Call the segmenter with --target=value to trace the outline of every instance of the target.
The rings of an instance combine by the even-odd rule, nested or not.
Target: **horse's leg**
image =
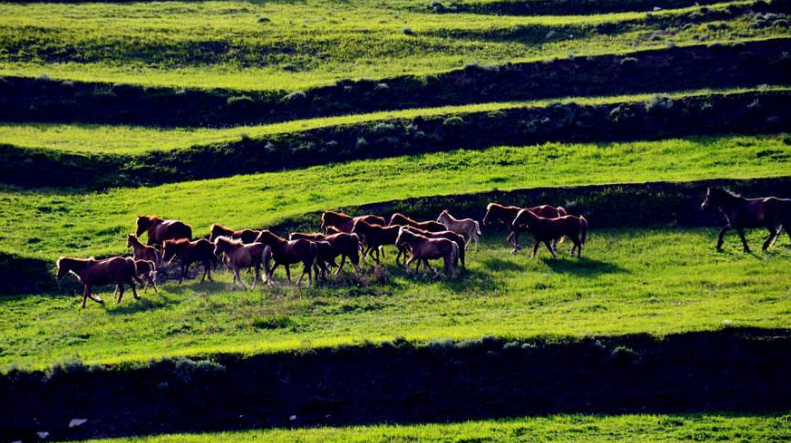
[[[513,242],[513,238],[515,234],[515,232],[513,231],[511,231],[506,238],[507,243],[512,246],[515,246]]]
[[[141,299],[140,298],[136,290],[135,282],[133,280],[129,282],[129,284],[131,288],[133,293],[133,297],[137,300]]]
[[[540,242],[536,239],[535,241],[534,239],[533,252],[531,256],[531,259],[534,259],[537,253],[537,251],[540,245]]]
[[[88,285],[84,285],[83,299],[82,308],[85,309],[88,296],[89,296],[90,290]]]
[[[409,267],[413,262],[417,260],[415,256],[413,255],[405,265],[406,273],[409,274],[410,272]],[[417,272],[417,267],[416,270],[415,272]],[[418,261],[418,265],[419,267],[419,263]]]
[[[155,294],[158,294],[158,289],[155,281],[149,276],[148,277],[147,276],[148,280],[152,286],[154,290]],[[148,286],[148,283],[145,285]]]
[[[553,249],[549,240],[544,240],[543,242],[552,255],[553,259],[555,259],[557,258],[555,253]]]
[[[751,252],[751,251],[747,243],[743,228],[737,228],[737,232],[739,235],[741,239],[743,246],[743,251],[747,253]]]
[[[260,277],[260,263],[256,263],[254,266],[255,270],[255,275],[253,281],[251,285],[251,290],[254,290],[257,282]]]
[[[124,283],[117,283],[116,286],[119,292],[118,291],[118,296],[116,300],[116,303],[119,304],[121,303],[124,291],[123,284]]]
[[[180,277],[178,285],[181,285],[183,282],[184,278],[186,275],[187,269],[186,262],[182,260]]]
[[[290,274],[290,268],[288,264],[284,264],[284,267],[286,272],[288,285],[292,285],[292,282]]]
[[[777,236],[777,232],[776,228],[772,225],[768,225],[767,228],[769,230],[770,234],[766,241],[764,243],[762,249],[765,251],[770,247],[773,241],[776,237]]]
[[[207,273],[207,278],[210,282],[214,282],[213,278],[211,274],[212,270],[214,267],[213,262],[212,264],[211,260],[207,260],[206,262],[205,260],[204,266],[206,267]]]
[[[724,227],[720,231],[718,236],[718,240],[716,248],[717,251],[720,252],[722,251],[722,246],[724,242],[724,236],[729,230],[733,229],[731,225],[729,224]]]
[[[480,251],[479,250],[479,237],[477,233],[474,233],[474,239],[476,247],[476,252]]]
[[[235,271],[238,278],[239,283],[242,289],[247,290],[248,288],[246,284],[243,280],[240,274],[241,266],[237,266],[235,267],[236,271]]]
[[[302,272],[300,276],[295,283],[295,286],[299,286],[306,272],[308,273],[311,280],[312,282],[312,277],[311,268],[310,264],[305,264],[307,263],[303,262],[303,268]]]
[[[338,268],[334,273],[333,275],[338,275],[341,271],[345,263],[346,259],[346,255],[342,253],[341,258],[342,256],[340,264]]]

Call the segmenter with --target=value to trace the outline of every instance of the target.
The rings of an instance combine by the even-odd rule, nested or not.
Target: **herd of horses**
[[[393,246],[397,249],[396,265],[404,266],[407,273],[417,275],[421,266],[438,276],[439,272],[430,265],[429,260],[443,260],[443,274],[451,279],[466,269],[466,249],[473,241],[477,248],[482,233],[479,222],[470,218],[456,219],[445,209],[435,220],[417,221],[397,212],[389,220],[377,215],[351,216],[340,212],[326,211],[321,216],[321,232],[309,233],[294,232],[286,239],[268,230],[234,230],[218,224],[212,224],[209,237],[194,239],[191,226],[179,220],[165,220],[157,216],[138,216],[136,233],[127,235],[127,247],[132,248],[132,256],[101,259],[60,258],[57,262],[57,278],[73,273],[84,286],[82,308],[86,307],[87,298],[102,304],[102,299],[91,294],[96,285],[116,285],[117,303],[122,301],[125,285],[129,285],[135,298],[139,299],[135,284],[156,287],[157,270],[176,259],[179,264],[179,285],[186,279],[191,264],[198,263],[203,267],[202,281],[213,281],[212,272],[221,261],[233,273],[232,290],[238,285],[248,289],[239,272],[246,270],[255,271],[252,290],[259,279],[266,284],[273,285],[273,273],[280,266],[284,267],[288,284],[292,284],[290,266],[302,264],[302,273],[294,284],[298,286],[307,274],[311,286],[315,277],[324,280],[333,267],[336,275],[342,271],[347,261],[360,273],[360,261],[372,260],[378,266],[384,258],[385,246]],[[489,203],[482,224],[501,222],[510,231],[506,239],[514,254],[521,249],[519,234],[527,231],[533,238],[533,258],[543,243],[554,258],[559,241],[567,239],[573,243],[570,255],[580,257],[587,238],[588,222],[584,216],[571,215],[561,206],[541,205],[526,208]],[[791,200],[772,197],[749,199],[724,189],[709,188],[701,209],[719,209],[728,222],[718,235],[717,250],[721,250],[724,234],[735,229],[742,240],[745,252],[749,252],[743,229],[765,227],[771,234],[763,245],[764,251],[776,242],[784,227],[791,227]],[[145,244],[139,239],[145,232],[148,238]]]

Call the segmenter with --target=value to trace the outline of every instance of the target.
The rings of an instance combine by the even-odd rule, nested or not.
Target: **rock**
[[[295,415],[291,415],[289,418],[290,421],[293,421],[297,419],[297,416]]]
[[[654,8],[653,6],[653,11],[656,12],[660,11],[663,9],[660,7],[655,6]]]
[[[545,39],[547,39],[551,38],[556,34],[554,30],[551,30],[546,34]]]
[[[44,431],[41,431],[37,432],[37,434],[40,439],[45,439],[49,436],[49,432]]]
[[[69,428],[72,428],[80,426],[87,422],[87,419],[81,418],[74,418],[76,419],[72,419],[69,423]]]

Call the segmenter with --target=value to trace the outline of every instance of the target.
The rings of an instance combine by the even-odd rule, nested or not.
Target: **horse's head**
[[[444,209],[439,215],[436,220],[437,222],[442,223],[444,219],[445,219],[448,217],[449,213],[447,209]]]
[[[488,224],[490,220],[489,218],[495,205],[494,203],[489,203],[486,208],[486,212],[482,222],[484,225]]]
[[[178,242],[174,240],[165,240],[162,245],[162,262],[168,262],[172,261],[175,257],[178,251],[179,247]]]
[[[67,258],[66,260],[63,256],[56,261],[56,265],[57,269],[56,274],[57,278],[60,279],[64,277],[69,271],[69,269],[66,262]]]
[[[531,220],[537,216],[527,209],[521,209],[517,214],[517,215],[511,223],[511,228],[512,230],[519,227],[523,227],[529,230]]]
[[[401,227],[399,230],[395,243],[397,247],[400,247],[405,244],[405,235],[408,235],[409,231],[404,228],[406,227]]]
[[[137,228],[135,235],[138,236],[142,235],[149,227],[151,222],[151,217],[138,215],[136,224]]]
[[[135,244],[137,239],[135,235],[130,233],[130,234],[127,235],[127,242],[126,247],[131,247]]]

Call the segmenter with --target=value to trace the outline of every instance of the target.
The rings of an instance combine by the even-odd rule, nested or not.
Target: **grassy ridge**
[[[400,426],[388,425],[339,428],[323,428],[300,430],[257,430],[204,434],[181,434],[99,440],[92,440],[91,443],[190,443],[210,440],[219,443],[265,441],[274,443],[298,441],[304,443],[320,442],[379,443],[449,443],[463,441],[488,442],[525,442],[540,441],[550,443],[575,443],[581,441],[595,443],[637,441],[652,443],[699,441],[733,441],[763,443],[781,442],[791,438],[791,419],[787,416],[751,416],[700,414],[696,415],[632,415],[612,416],[562,415],[501,420],[474,421],[450,424],[427,424]]]

